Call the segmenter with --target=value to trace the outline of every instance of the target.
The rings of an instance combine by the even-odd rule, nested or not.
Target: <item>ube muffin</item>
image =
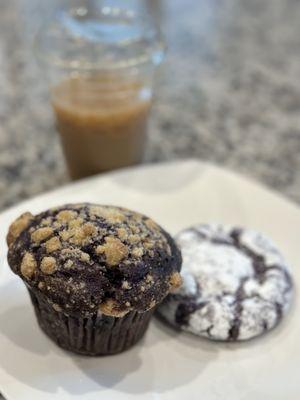
[[[101,355],[118,353],[127,349],[136,343],[145,333],[154,309],[172,289],[180,286],[181,254],[171,236],[151,219],[143,215],[123,208],[85,203],[81,204],[71,204],[51,209],[34,216],[30,213],[22,214],[10,227],[7,237],[8,249],[8,262],[13,272],[21,277],[28,289],[38,322],[43,331],[62,348],[86,355]]]

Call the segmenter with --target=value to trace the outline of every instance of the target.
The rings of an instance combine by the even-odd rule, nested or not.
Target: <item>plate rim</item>
[[[232,169],[225,166],[224,167],[208,161],[203,161],[196,158],[187,158],[183,159],[177,159],[164,161],[156,163],[146,163],[132,166],[94,175],[92,176],[83,178],[75,181],[71,181],[56,188],[53,188],[49,190],[43,191],[33,196],[31,196],[14,204],[5,208],[0,211],[0,218],[14,211],[14,209],[21,208],[27,204],[34,200],[38,200],[51,195],[56,195],[65,190],[86,183],[100,180],[124,174],[132,173],[136,170],[140,171],[170,166],[174,164],[190,164],[194,163],[200,167],[215,170],[225,175],[234,177],[235,178],[247,182],[287,203],[294,208],[300,211],[300,204],[275,189],[260,181],[246,174],[237,172]]]

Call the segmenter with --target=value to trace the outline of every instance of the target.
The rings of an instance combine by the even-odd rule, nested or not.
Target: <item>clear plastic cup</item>
[[[46,76],[50,85],[51,100],[64,152],[71,177],[75,179],[101,172],[138,163],[142,160],[145,147],[148,117],[152,102],[154,74],[164,55],[164,45],[159,32],[152,20],[140,16],[129,10],[105,6],[91,9],[84,7],[59,12],[55,21],[48,24],[38,36],[37,49]]]

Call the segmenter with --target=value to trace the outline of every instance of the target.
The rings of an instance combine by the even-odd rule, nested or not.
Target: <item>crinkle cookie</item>
[[[177,236],[177,242],[181,248],[183,259],[183,266],[182,270],[183,284],[179,289],[169,295],[160,306],[158,311],[163,318],[175,327],[213,340],[230,341],[240,341],[249,339],[267,332],[279,323],[290,307],[292,295],[292,281],[288,267],[283,257],[271,240],[259,233],[252,230],[214,224],[210,225],[203,224],[181,231]]]

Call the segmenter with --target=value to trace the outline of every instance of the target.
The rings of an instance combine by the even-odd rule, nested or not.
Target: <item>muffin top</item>
[[[178,287],[182,282],[179,273],[181,266],[181,254],[171,236],[151,219],[141,214],[119,207],[83,203],[81,204],[72,204],[50,209],[35,216],[30,213],[23,214],[11,224],[7,237],[9,265],[14,272],[21,277],[30,288],[45,296],[55,309],[69,315],[88,317],[97,313],[118,317],[123,316],[131,310],[142,312],[152,308],[164,298],[172,288]]]

